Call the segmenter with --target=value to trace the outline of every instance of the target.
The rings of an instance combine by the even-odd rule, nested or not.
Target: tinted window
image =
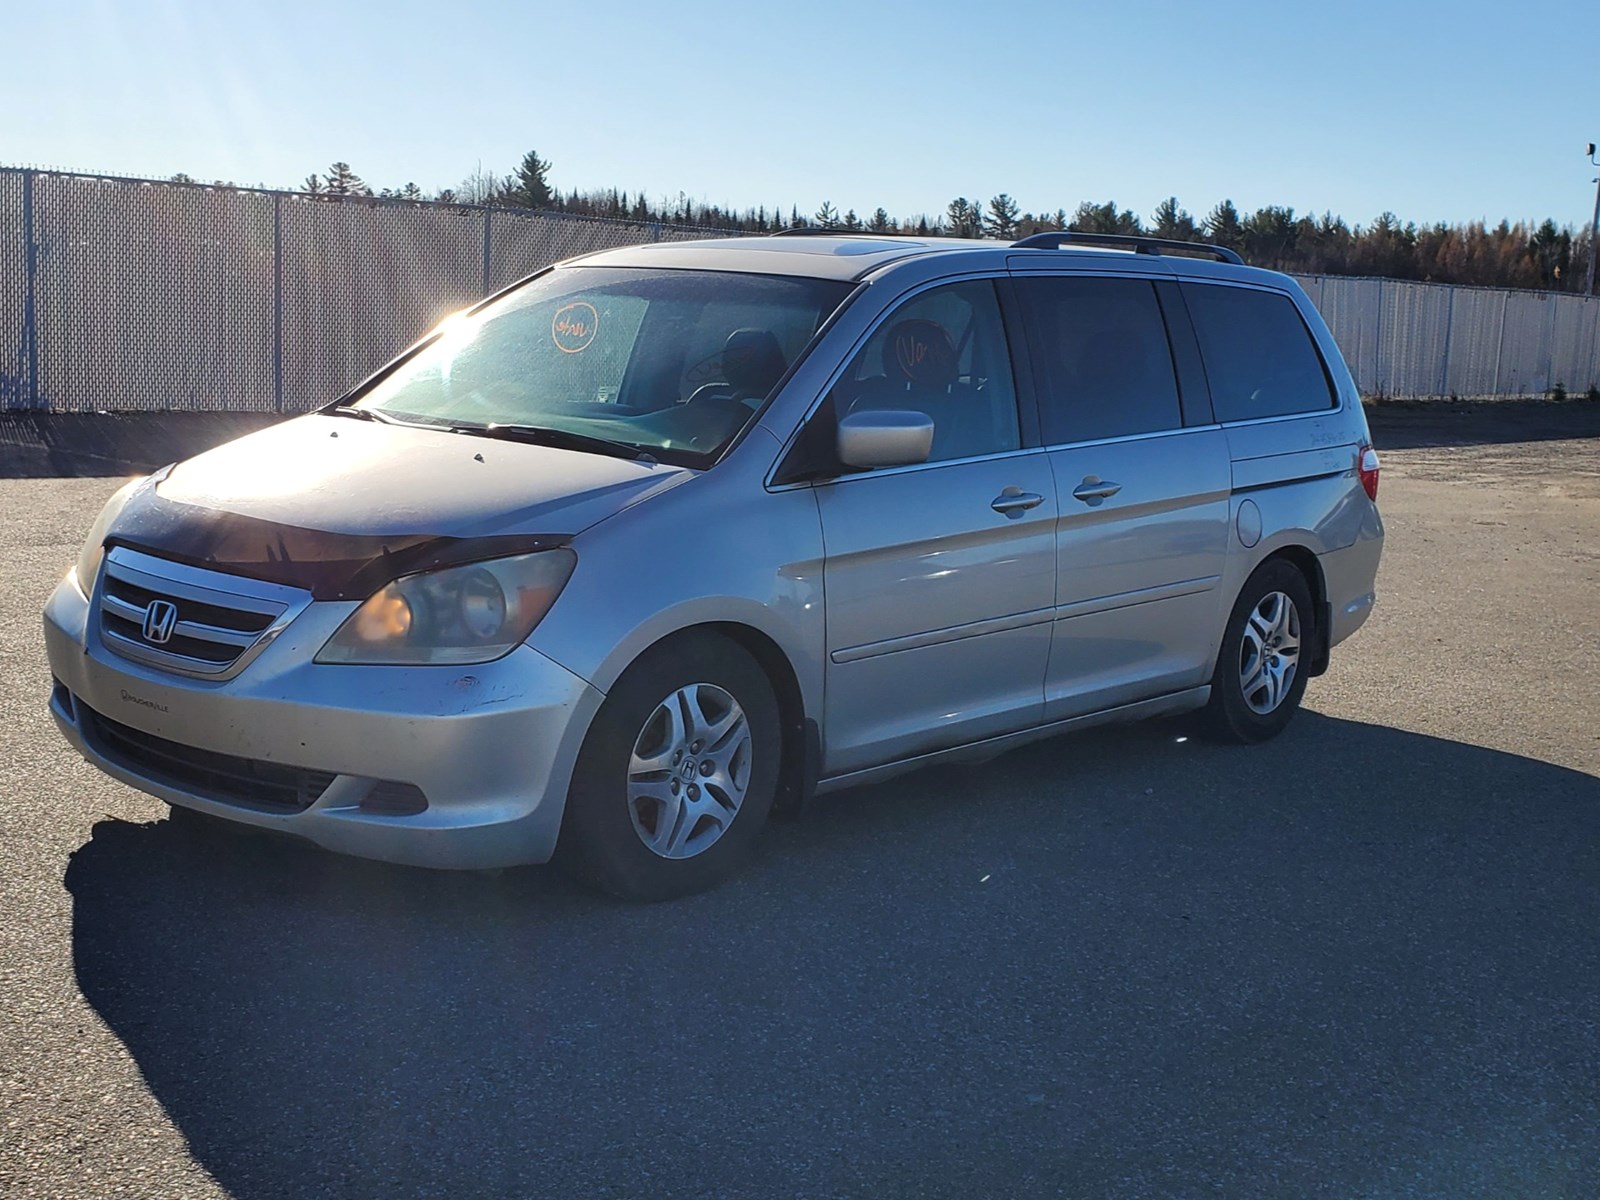
[[[1225,422],[1325,410],[1336,404],[1323,364],[1295,304],[1281,294],[1227,286],[1184,283],[1183,294],[1199,341],[1216,417]]]
[[[701,466],[744,427],[813,334],[847,294],[851,285],[834,282],[715,272],[574,267],[548,272],[476,314],[445,325],[435,340],[370,389],[357,403],[405,420],[468,426],[496,423],[528,424],[635,444],[666,460]]]
[[[1182,426],[1178,390],[1170,347],[1153,283],[1142,280],[1077,277],[1033,277],[1016,280],[1023,304],[1040,386],[1041,417],[1046,444],[1056,444],[1161,431]]]
[[[930,462],[1016,450],[1020,445],[1016,399],[1008,348],[992,282],[972,281],[932,289],[907,301],[884,320],[830,393],[836,414],[866,410],[911,410],[925,413],[935,422]]]

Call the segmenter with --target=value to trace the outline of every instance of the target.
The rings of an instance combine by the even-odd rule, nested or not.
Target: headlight
[[[112,525],[123,510],[132,494],[149,477],[138,477],[127,482],[110,497],[93,524],[78,555],[73,573],[79,588],[86,597],[92,594],[104,552],[104,543]]]
[[[484,662],[504,656],[523,641],[551,607],[569,578],[577,559],[572,551],[561,549],[481,562],[408,576],[394,581],[371,596],[349,616],[316,656],[319,663],[384,664],[463,664]]]

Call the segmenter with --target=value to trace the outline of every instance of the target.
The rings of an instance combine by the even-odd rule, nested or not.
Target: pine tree
[[[1243,245],[1243,228],[1239,212],[1231,199],[1226,199],[1215,207],[1203,222],[1202,227],[1208,239],[1218,245],[1236,249]]]
[[[830,202],[825,200],[814,215],[815,224],[824,229],[833,229],[839,227],[840,219],[838,211]]]
[[[867,227],[873,232],[884,233],[888,232],[891,227],[889,216],[884,208],[880,206],[874,212]]]
[[[535,150],[528,150],[515,172],[509,177],[501,203],[511,207],[534,209],[547,209],[555,206],[556,197],[550,185],[548,177],[552,164],[539,156]]]
[[[1135,236],[1143,233],[1142,221],[1130,210],[1119,210],[1114,200],[1099,205],[1086,201],[1080,204],[1068,226],[1071,230],[1079,232],[1125,236]]]
[[[1017,234],[1019,206],[1007,193],[999,193],[989,201],[987,214],[983,220],[984,232],[997,240],[1015,240]]]
[[[965,197],[959,197],[949,203],[946,210],[951,236],[968,238],[977,236],[979,224],[979,212]]]
[[[1242,253],[1253,263],[1264,266],[1287,267],[1297,261],[1294,252],[1299,230],[1292,208],[1269,206],[1257,210],[1242,223]]]
[[[1192,216],[1180,206],[1175,196],[1170,196],[1159,204],[1152,215],[1150,233],[1154,236],[1168,239],[1189,241],[1198,238],[1199,228]]]
[[[843,228],[847,231],[860,231],[863,227],[863,223],[852,207],[846,214],[843,220]]]
[[[1538,277],[1538,286],[1545,288],[1559,288],[1562,277],[1568,274],[1572,247],[1571,233],[1560,231],[1553,221],[1547,218],[1535,231],[1529,241],[1529,252]]]
[[[325,193],[331,197],[343,197],[372,196],[372,190],[350,167],[346,162],[339,161],[331,164],[325,176]]]

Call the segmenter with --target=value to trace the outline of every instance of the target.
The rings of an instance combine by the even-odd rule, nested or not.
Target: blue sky
[[[310,3],[303,0],[11,0],[0,92],[0,161],[151,176],[175,173],[286,187],[342,158],[377,188],[413,180],[429,191],[455,184],[478,164],[507,172],[529,147],[554,162],[559,187],[622,187],[731,205],[885,207],[894,215],[940,211],[951,198],[1008,192],[1028,211],[1110,199],[1145,214],[1170,193],[1199,216],[1226,196],[1246,210],[1272,202],[1367,222],[1387,208],[1412,221],[1529,218],[1586,224],[1595,197],[1583,144],[1600,140],[1600,2],[1527,0],[1517,3],[1182,4],[1143,0],[1113,4],[745,4],[570,0],[566,3]]]

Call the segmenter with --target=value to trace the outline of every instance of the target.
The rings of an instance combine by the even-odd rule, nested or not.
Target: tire
[[[621,677],[599,709],[580,752],[558,842],[557,861],[582,880],[629,901],[659,901],[706,890],[730,876],[744,860],[772,809],[781,769],[782,739],[778,704],[771,683],[757,662],[733,642],[716,634],[696,632],[648,649]]]
[[[1207,732],[1217,740],[1239,744],[1261,742],[1279,735],[1298,710],[1306,687],[1316,634],[1316,616],[1307,580],[1296,566],[1284,559],[1271,559],[1259,566],[1247,580],[1228,618],[1211,683],[1211,696],[1204,713]]]

